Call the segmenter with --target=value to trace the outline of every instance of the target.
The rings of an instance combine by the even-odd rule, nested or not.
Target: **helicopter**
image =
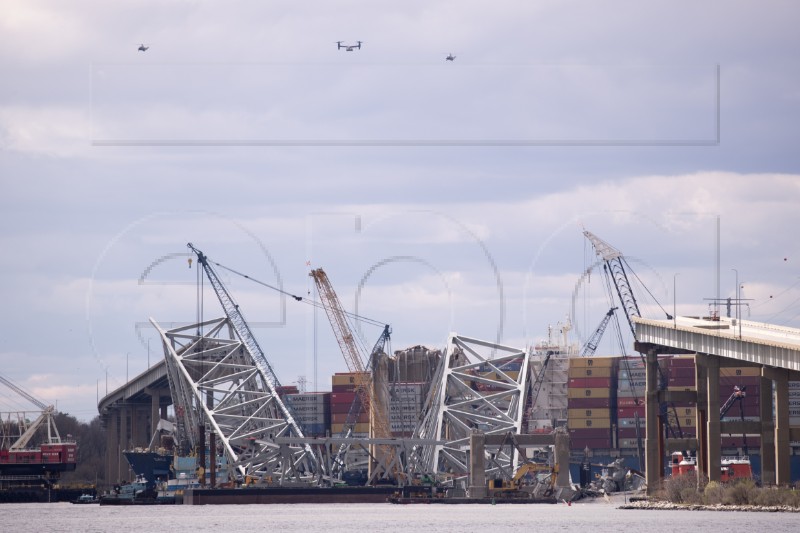
[[[149,48],[149,46],[145,46],[144,44],[140,44],[139,48],[138,46],[138,51],[144,52],[148,50]]]
[[[361,47],[362,41],[357,41],[357,44],[353,45],[343,45],[342,42],[344,41],[337,41],[337,49],[342,49],[343,47],[346,51],[350,52],[354,50],[355,49],[361,49]]]
[[[454,61],[456,57],[456,56],[451,53],[450,54],[449,53],[445,59],[447,61]]]

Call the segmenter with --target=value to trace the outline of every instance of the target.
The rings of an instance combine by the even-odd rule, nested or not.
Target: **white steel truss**
[[[416,447],[409,462],[412,471],[450,475],[457,479],[467,477],[469,470],[469,437],[472,430],[477,429],[488,435],[496,434],[521,433],[526,399],[530,385],[530,358],[527,351],[466,337],[451,333],[446,349],[431,385],[420,422],[414,434],[414,438],[444,441],[437,444]],[[511,448],[486,452],[486,475],[502,475],[510,478],[516,470],[520,459],[517,450]]]
[[[315,476],[320,475],[318,460],[309,445],[275,444],[274,439],[280,437],[303,437],[302,431],[296,422],[290,406],[283,402],[255,363],[246,343],[242,342],[228,317],[214,320],[165,331],[153,320],[149,320],[161,335],[176,417],[179,443],[194,449],[200,444],[200,426],[207,426],[219,440],[229,465],[237,470],[240,475],[262,479],[266,477],[279,484],[289,481],[312,481]]]

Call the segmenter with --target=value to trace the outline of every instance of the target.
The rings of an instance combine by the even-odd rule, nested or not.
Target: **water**
[[[711,533],[735,531],[744,533],[798,531],[800,515],[793,513],[622,510],[601,501],[568,505],[406,505],[380,504],[311,504],[117,507],[63,503],[45,504],[0,504],[0,529],[4,532],[112,532],[116,533],[177,532],[252,533],[257,531],[347,533],[396,532],[415,533],[486,532],[577,531],[589,533],[613,532],[648,533],[676,532]]]

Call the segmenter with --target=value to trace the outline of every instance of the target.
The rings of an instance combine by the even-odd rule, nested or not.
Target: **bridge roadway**
[[[125,480],[130,481],[132,476],[128,463],[122,454],[124,450],[147,447],[159,420],[167,417],[167,406],[172,403],[165,362],[160,360],[142,373],[134,377],[124,385],[108,394],[99,401],[98,410],[103,424],[106,430],[106,452],[105,485],[112,485]]]
[[[704,473],[709,480],[719,481],[721,476],[721,433],[744,433],[761,435],[761,480],[764,485],[790,485],[790,442],[800,441],[800,428],[790,427],[788,381],[800,381],[800,329],[726,318],[677,317],[674,321],[634,318],[637,337],[636,350],[646,356],[646,424],[645,455],[648,490],[656,490],[664,470],[664,457],[673,451],[697,450],[697,470]],[[748,366],[760,368],[760,421],[720,422],[719,368]],[[659,390],[657,356],[666,354],[695,354],[696,391],[679,391]],[[663,425],[658,416],[660,402],[696,402],[697,437],[688,439],[664,439]]]

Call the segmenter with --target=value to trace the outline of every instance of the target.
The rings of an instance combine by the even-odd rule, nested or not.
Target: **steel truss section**
[[[218,438],[229,465],[237,470],[240,475],[261,479],[268,477],[280,484],[288,481],[322,481],[319,463],[312,449],[307,445],[276,444],[274,439],[280,437],[304,437],[289,406],[283,402],[255,362],[246,344],[239,337],[229,318],[222,318],[165,331],[153,319],[149,319],[162,337],[171,391],[175,408],[179,443],[195,448],[200,444],[200,427],[205,426]]]
[[[414,438],[443,441],[438,444],[415,447],[408,462],[412,472],[451,475],[458,479],[465,479],[469,471],[469,435],[475,428],[487,435],[521,433],[526,399],[530,385],[530,356],[526,351],[451,333],[445,353],[433,379]],[[511,477],[516,470],[520,459],[516,450],[510,448],[486,453],[487,475]]]

